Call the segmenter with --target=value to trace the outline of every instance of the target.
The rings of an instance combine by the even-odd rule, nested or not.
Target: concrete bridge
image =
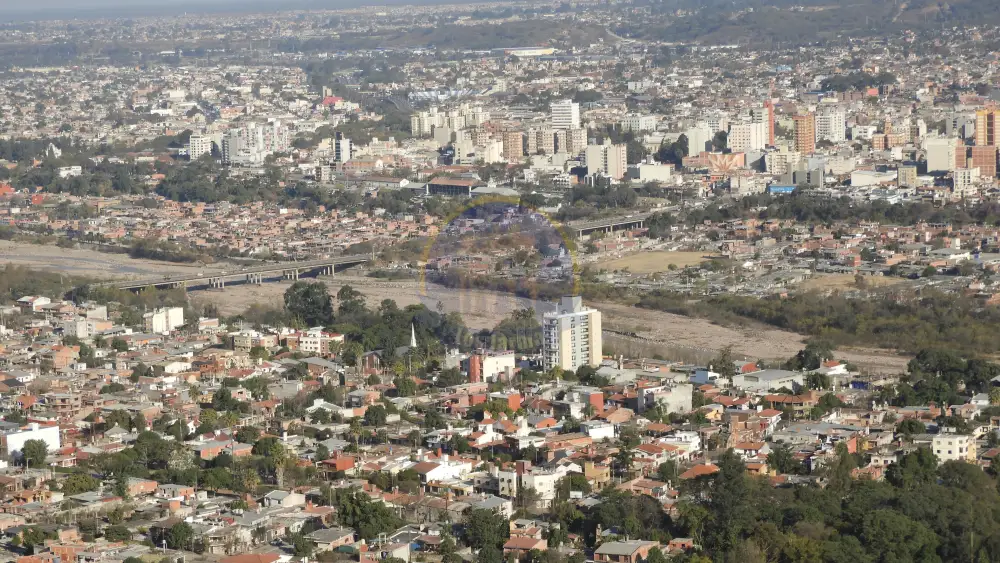
[[[203,274],[190,274],[126,281],[115,281],[92,284],[98,287],[112,287],[125,290],[138,291],[148,287],[171,288],[205,287],[216,289],[223,289],[227,283],[240,283],[260,285],[266,281],[287,280],[297,280],[302,276],[334,276],[337,266],[348,267],[373,261],[374,254],[340,256],[317,260],[269,264],[260,266],[255,266],[227,272]]]

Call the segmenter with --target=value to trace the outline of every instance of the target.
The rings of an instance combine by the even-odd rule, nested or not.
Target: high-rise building
[[[575,155],[576,155],[583,151],[587,145],[587,130],[580,128],[575,129],[566,130],[566,149],[560,151]]]
[[[965,162],[965,153],[958,148],[962,146],[960,140],[954,138],[936,137],[931,137],[924,140],[924,148],[926,155],[927,169],[928,173],[943,172],[951,172],[955,170],[957,166],[957,162]]]
[[[775,146],[775,121],[774,106],[771,101],[767,101],[764,105],[766,122],[768,130],[768,146]]]
[[[207,154],[211,154],[213,143],[212,137],[200,134],[192,134],[189,139],[188,154],[190,160],[196,160]]]
[[[1000,144],[1000,110],[994,109],[981,109],[976,112],[975,125],[975,144],[978,146],[995,146]]]
[[[524,155],[524,135],[522,131],[515,130],[503,131],[502,137],[503,147],[503,157],[507,162],[514,163],[521,162]]]
[[[290,135],[288,129],[277,120],[266,124],[248,123],[240,127],[227,131],[222,140],[222,155],[224,163],[239,165],[261,165],[267,156],[276,152],[284,152],[290,150]]]
[[[835,143],[840,143],[846,141],[846,113],[843,107],[839,106],[828,106],[821,109],[815,116],[815,137],[817,141],[821,140],[825,140]]]
[[[342,132],[335,132],[334,149],[334,161],[340,163],[351,161],[353,154],[353,145],[351,140],[344,137]]]
[[[546,371],[556,367],[566,370],[575,371],[582,365],[597,366],[602,360],[602,335],[601,312],[584,306],[580,296],[566,296],[561,299],[556,311],[543,315],[543,364]]]
[[[555,153],[555,137],[554,130],[546,128],[535,130],[537,151],[540,153],[550,155]]]
[[[710,145],[713,139],[714,133],[706,123],[699,123],[684,132],[688,140],[688,155],[697,155],[702,152],[711,149]]]
[[[729,115],[722,112],[712,112],[705,116],[705,122],[709,128],[713,136],[720,131],[727,131],[729,127]]]
[[[627,114],[623,119],[621,123],[622,130],[635,132],[646,131],[654,131],[656,128],[657,120],[655,116],[651,115],[631,114]]]
[[[575,129],[580,128],[580,105],[569,99],[564,99],[551,103],[551,124],[554,129]]]
[[[816,134],[816,122],[815,115],[812,113],[793,115],[793,143],[795,151],[805,154],[811,154],[815,152]]]
[[[997,147],[990,145],[988,146],[974,146],[968,148],[968,153],[967,168],[979,168],[979,174],[981,178],[993,178],[997,176]]]
[[[967,198],[979,194],[979,188],[980,172],[978,168],[956,168],[953,173],[953,195],[957,198]]]
[[[767,124],[762,121],[754,121],[731,124],[727,140],[728,148],[735,152],[758,151],[764,149],[767,143]]]
[[[585,155],[588,175],[601,174],[616,180],[620,180],[624,177],[627,170],[627,146],[623,144],[611,144],[607,141],[602,145],[587,145]]]
[[[788,151],[783,149],[776,151],[770,151],[765,154],[765,168],[768,173],[774,175],[781,175],[785,174],[790,170],[801,160],[802,156],[798,151]]]
[[[917,171],[917,167],[913,165],[900,165],[897,169],[897,185],[900,187],[913,188],[917,187],[918,178]]]

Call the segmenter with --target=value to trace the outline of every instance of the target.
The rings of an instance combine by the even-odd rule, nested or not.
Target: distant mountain
[[[1000,0],[848,0],[842,1],[826,0],[666,0],[649,4],[658,17],[619,26],[614,30],[618,35],[674,41],[712,43],[803,44],[827,41],[841,36],[860,37],[881,36],[906,29],[917,30],[969,25],[1000,25]],[[685,15],[677,17],[677,10],[687,11]]]

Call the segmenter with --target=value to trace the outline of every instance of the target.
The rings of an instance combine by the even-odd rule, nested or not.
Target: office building
[[[994,109],[981,109],[976,112],[975,121],[975,144],[978,146],[996,146],[1000,141],[1000,137],[998,137],[998,127],[1000,127],[1000,110]]]
[[[627,148],[625,144],[611,144],[608,140],[602,145],[590,145],[586,147],[585,157],[588,175],[600,174],[619,181],[625,176],[627,169]]]
[[[805,154],[811,154],[815,152],[816,132],[816,120],[815,115],[810,113],[793,116],[793,148],[798,152]]]
[[[564,370],[576,371],[580,366],[586,365],[597,366],[602,360],[602,335],[601,312],[584,306],[580,296],[567,296],[562,298],[556,311],[543,315],[543,364],[546,371],[558,367]]]
[[[840,143],[846,141],[846,113],[843,107],[839,106],[828,106],[822,108],[815,116],[815,137],[817,141],[824,140],[834,143]]]
[[[580,128],[580,109],[579,104],[569,99],[565,99],[551,103],[551,124],[554,129],[576,129]]]
[[[353,154],[353,145],[351,140],[344,137],[342,132],[335,132],[334,149],[334,160],[339,163],[350,161]]]

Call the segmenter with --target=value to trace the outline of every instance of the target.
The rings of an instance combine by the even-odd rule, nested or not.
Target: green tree
[[[802,473],[804,468],[801,462],[794,457],[790,448],[784,444],[776,444],[772,446],[772,450],[767,456],[767,465],[781,474],[797,474]]]
[[[364,421],[365,425],[370,426],[380,427],[385,425],[387,420],[387,413],[385,407],[381,405],[372,405],[367,408],[364,417]]]
[[[918,420],[910,418],[908,418],[899,422],[896,427],[895,432],[903,436],[907,439],[910,439],[913,435],[925,433],[927,432],[926,427],[923,423]]]
[[[414,380],[408,376],[400,376],[395,378],[394,383],[397,393],[401,397],[409,397],[415,395],[417,390],[417,386]]]
[[[28,467],[36,468],[45,466],[47,454],[47,444],[42,440],[32,439],[25,442],[22,448],[22,454]]]
[[[924,525],[894,510],[875,510],[865,518],[861,533],[861,539],[873,555],[880,561],[906,561],[935,562],[940,560],[936,553],[938,541],[933,532]]]
[[[493,511],[485,509],[474,509],[467,514],[465,530],[466,541],[473,549],[480,550],[490,547],[494,549],[499,549],[509,536],[509,525],[504,519],[498,517]]]
[[[256,444],[260,437],[261,433],[258,428],[250,426],[243,426],[238,429],[234,436],[237,442],[245,444]]]
[[[179,522],[170,527],[166,534],[166,543],[169,548],[177,550],[191,548],[194,537],[194,531],[192,527],[185,522]]]
[[[728,346],[719,351],[718,355],[710,362],[711,369],[722,377],[730,379],[736,375],[736,369],[731,346]]]
[[[285,310],[291,315],[300,319],[309,326],[327,325],[333,322],[334,315],[333,302],[325,284],[321,282],[313,282],[297,281],[287,289],[284,295]]]
[[[751,524],[750,499],[750,488],[744,464],[730,448],[720,456],[716,463],[719,469],[712,480],[708,493],[710,499],[708,505],[712,526],[708,527],[705,537],[705,544],[710,549],[725,553],[732,551]]]
[[[98,480],[85,473],[73,473],[62,482],[62,490],[66,496],[70,496],[96,490],[100,484]]]
[[[115,542],[123,542],[132,538],[132,534],[127,527],[119,524],[109,526],[109,527],[104,530],[104,536],[108,541]]]

